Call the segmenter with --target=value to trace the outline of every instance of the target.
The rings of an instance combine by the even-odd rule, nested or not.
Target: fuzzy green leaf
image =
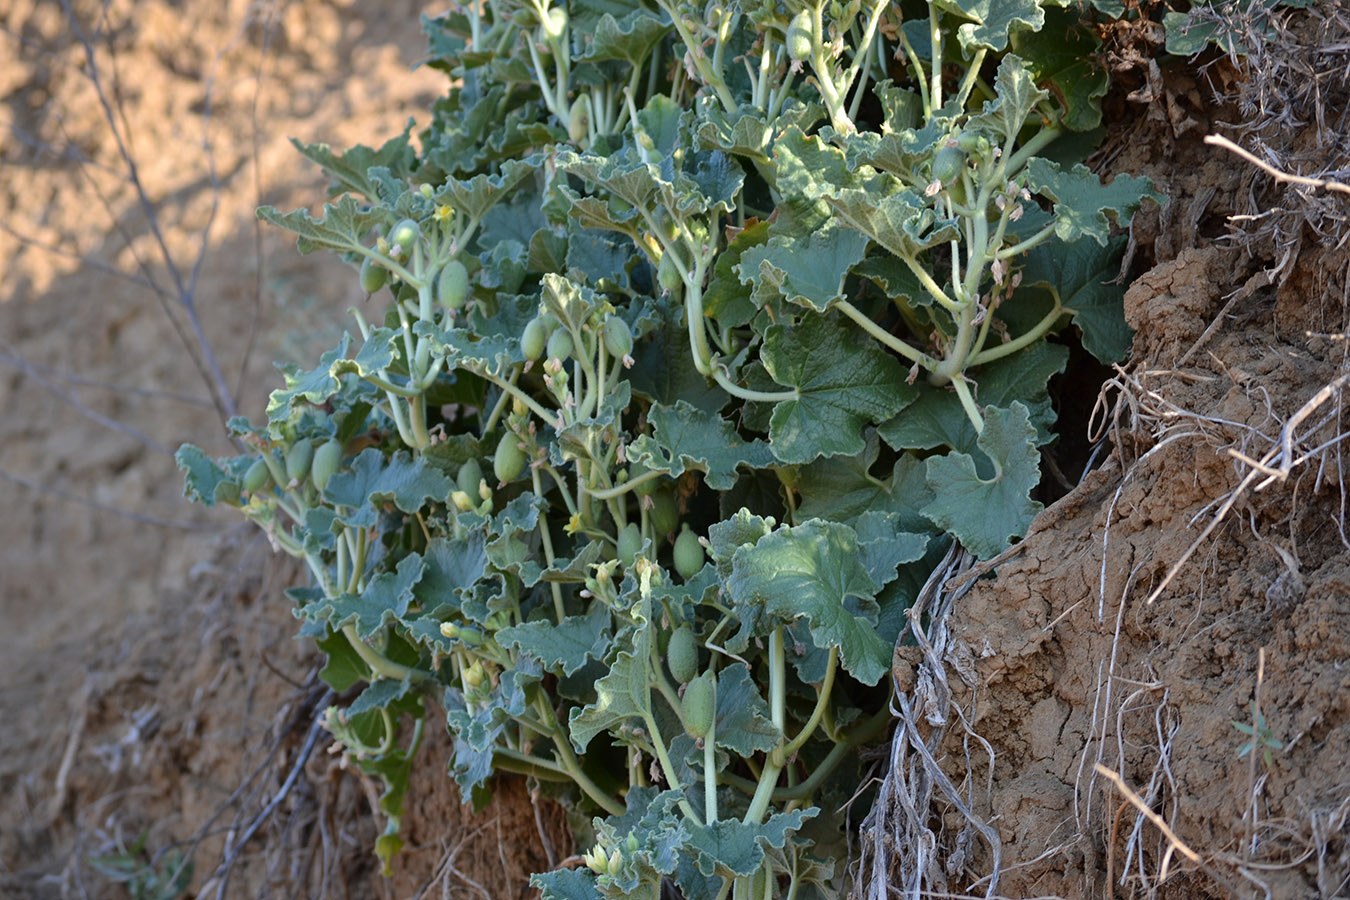
[[[1077,164],[1067,173],[1056,163],[1040,158],[1032,158],[1027,167],[1029,188],[1054,201],[1055,233],[1062,241],[1071,242],[1083,236],[1091,237],[1104,247],[1110,235],[1110,218],[1124,226],[1144,199],[1160,200],[1148,178],[1119,173],[1109,185],[1103,185],[1098,177],[1082,164]]]
[[[803,238],[789,237],[773,237],[766,244],[751,248],[743,254],[739,270],[742,282],[753,286],[752,297],[758,307],[779,296],[791,302],[822,313],[844,296],[844,284],[851,268],[861,261],[869,243],[867,237],[854,230],[828,224]]]
[[[957,452],[927,459],[927,480],[936,497],[923,511],[928,517],[958,538],[965,547],[981,559],[993,557],[1005,549],[1011,538],[1022,536],[1034,517],[1044,507],[1028,495],[1041,479],[1035,429],[1023,404],[1014,402],[1009,410],[986,405],[983,411],[986,425],[977,442],[978,447],[992,463],[993,477],[982,478],[971,455]]]
[[[343,195],[336,204],[325,204],[321,216],[317,219],[304,209],[298,209],[284,215],[272,206],[261,206],[257,211],[258,218],[296,234],[299,253],[306,254],[321,249],[339,252],[360,252],[363,248],[361,238],[377,225],[385,222],[387,214],[380,209],[363,207],[352,195]]]
[[[351,343],[350,335],[344,333],[339,345],[321,355],[319,366],[307,372],[292,364],[281,368],[287,388],[275,390],[271,393],[267,407],[267,415],[270,422],[281,422],[288,419],[295,404],[305,402],[316,405],[322,403],[338,391],[339,383],[332,373],[332,366],[344,359]]]
[[[326,621],[333,629],[339,629],[348,624],[354,624],[360,637],[366,640],[373,638],[383,626],[397,621],[406,615],[413,596],[413,589],[425,570],[425,565],[419,554],[411,553],[401,560],[394,572],[383,572],[371,578],[360,594],[343,593],[333,599],[322,599],[306,605],[299,613],[311,621]]]
[[[863,449],[862,426],[891,418],[916,398],[918,392],[906,382],[906,373],[897,361],[854,328],[821,316],[807,315],[795,326],[774,325],[768,329],[761,355],[766,370],[777,383],[797,390],[799,397],[777,403],[770,419],[770,440],[775,457],[786,463],[805,463],[821,456],[858,453]]]
[[[374,526],[376,518],[375,505],[391,502],[404,513],[416,513],[430,500],[445,500],[454,488],[453,481],[421,457],[415,459],[402,450],[387,458],[378,448],[365,449],[357,458],[349,470],[337,473],[331,477],[323,493],[326,502],[354,511],[343,516],[343,521],[357,527]]]
[[[582,39],[582,51],[579,58],[590,61],[619,60],[627,62],[635,68],[641,65],[653,48],[672,27],[645,9],[636,9],[619,19],[607,12],[601,16],[590,33],[584,35]]]
[[[651,652],[651,632],[643,602],[632,610],[636,625],[627,636],[628,648],[619,651],[608,673],[595,683],[596,700],[584,707],[572,709],[569,718],[569,734],[576,751],[583,752],[595,736],[630,718],[641,718],[651,707],[650,697],[651,683],[648,670]]]
[[[814,519],[798,527],[785,526],[758,541],[755,545],[737,551],[726,587],[736,606],[761,606],[767,615],[786,625],[803,616],[808,621],[814,643],[820,648],[839,647],[842,666],[863,684],[875,684],[890,667],[891,650],[877,638],[873,621],[851,613],[845,604],[850,597],[869,604],[878,589],[859,560],[857,536],[851,527]]]
[[[353,146],[339,155],[334,153],[329,145],[324,143],[306,144],[293,138],[290,143],[305,156],[320,166],[334,180],[328,191],[332,197],[350,190],[372,201],[379,201],[379,189],[369,172],[373,167],[401,175],[411,172],[417,155],[409,141],[412,125],[411,119],[402,133],[386,142],[378,150],[362,145]]]
[[[1039,31],[1017,31],[1012,36],[1012,49],[1025,61],[1035,84],[1054,84],[1056,96],[1064,106],[1063,125],[1072,131],[1089,131],[1101,123],[1101,101],[1109,87],[1109,75],[1098,57],[1101,42],[1093,31],[1079,23],[1078,12],[1048,11],[1046,25]]]
[[[884,194],[888,189],[881,180],[872,187],[841,190],[826,199],[845,225],[863,233],[898,257],[912,259],[924,250],[960,236],[960,229],[954,220],[938,220],[933,210],[921,197],[908,189]]]
[[[1081,241],[1066,245],[1056,241],[1049,241],[1032,249],[1024,258],[1023,283],[1026,287],[1043,286],[1056,295],[1081,332],[1084,347],[1103,363],[1121,362],[1129,353],[1134,333],[1125,320],[1123,307],[1124,287],[1117,283],[1120,262],[1127,240],[1123,235],[1108,240],[1105,246]],[[995,400],[997,405],[1007,405]]]
[[[717,704],[715,726],[715,738],[718,746],[729,750],[743,758],[749,758],[757,751],[769,752],[775,748],[782,736],[771,720],[771,712],[744,663],[735,662],[719,670],[717,678]]]
[[[656,404],[647,413],[654,433],[637,437],[629,447],[627,457],[651,470],[665,471],[677,478],[689,469],[705,472],[705,482],[715,490],[729,490],[735,482],[739,467],[764,468],[774,463],[774,456],[767,444],[760,440],[746,441],[737,432],[733,424],[714,413],[701,411],[681,400],[672,407]]]
[[[602,604],[597,602],[585,616],[568,616],[557,625],[550,621],[534,621],[500,630],[496,636],[498,643],[505,647],[513,647],[538,660],[546,670],[571,675],[578,671],[591,659],[603,659],[609,644],[610,611]]]
[[[687,825],[691,834],[685,846],[696,854],[698,868],[705,875],[720,875],[724,877],[747,876],[755,872],[764,861],[766,848],[782,848],[791,835],[800,830],[804,822],[819,813],[817,808],[772,814],[764,824],[750,823],[735,819],[724,819],[705,825]]]
[[[972,21],[962,24],[957,29],[958,37],[963,48],[969,53],[978,48],[985,48],[997,51],[1006,50],[1010,33],[1022,29],[1038,30],[1044,22],[1044,12],[1034,0],[939,0],[938,7]]]
[[[1004,140],[1015,138],[1021,130],[1038,103],[1048,97],[1048,92],[1040,88],[1036,77],[1026,61],[1013,54],[1008,54],[1001,62],[995,78],[996,98],[985,103],[981,112],[970,120],[967,128],[986,129]]]

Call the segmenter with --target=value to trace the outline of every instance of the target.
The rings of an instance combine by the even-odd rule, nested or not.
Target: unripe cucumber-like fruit
[[[604,339],[606,348],[611,355],[617,359],[622,359],[631,353],[633,345],[633,338],[631,330],[626,321],[615,315],[611,314],[606,317],[604,325]]]
[[[675,569],[682,577],[687,580],[695,575],[702,569],[705,562],[705,556],[703,548],[694,532],[685,524],[675,542],[673,557]]]
[[[243,481],[243,488],[251,493],[263,490],[270,478],[270,471],[263,459],[257,459],[246,472]]]
[[[388,270],[380,266],[371,258],[367,258],[363,261],[360,271],[360,281],[363,291],[369,294],[375,293],[386,283],[388,276]]]
[[[660,287],[667,292],[672,292],[678,289],[683,282],[670,251],[663,254],[658,267],[657,276]]]
[[[620,563],[627,569],[633,565],[637,555],[641,551],[643,540],[637,523],[630,522],[620,531],[617,541],[617,552]]]
[[[591,104],[589,95],[583,94],[573,102],[569,112],[568,123],[569,138],[575,143],[582,143],[589,135],[589,128],[591,117]]]
[[[560,328],[551,334],[547,341],[546,350],[547,358],[565,360],[571,357],[573,350],[573,342],[569,333],[566,329]]]
[[[966,164],[966,153],[958,147],[944,146],[936,153],[932,166],[932,172],[933,178],[945,184],[956,180],[960,175]]]
[[[390,233],[389,240],[394,244],[402,248],[405,252],[410,251],[420,236],[420,227],[417,222],[411,219],[404,219],[397,224]]]
[[[655,535],[663,536],[674,530],[678,524],[678,511],[675,499],[669,491],[661,490],[652,495],[653,506],[650,512],[650,519]]]
[[[325,488],[328,481],[337,470],[341,462],[343,447],[341,442],[336,439],[331,439],[315,449],[311,470],[311,477],[315,487],[321,491]]]
[[[519,439],[513,432],[504,434],[495,451],[493,465],[494,474],[499,482],[506,483],[514,480],[522,474],[526,463],[525,453],[518,447]]]
[[[482,469],[477,459],[471,458],[460,467],[456,477],[457,488],[470,496],[478,496],[479,486],[483,479]]]
[[[810,57],[812,49],[812,24],[810,11],[803,9],[792,20],[786,32],[785,44],[789,57],[796,62],[802,62]]]
[[[958,139],[958,145],[961,150],[983,156],[988,153],[991,148],[988,138],[984,135],[973,132],[965,132]]]
[[[632,489],[637,496],[642,497],[652,496],[658,489],[658,483],[659,479],[649,479],[637,485]],[[649,471],[646,467],[636,463],[630,466],[630,478],[635,479],[639,476]]]
[[[286,474],[288,481],[300,481],[307,475],[313,458],[314,450],[313,440],[306,438],[297,441],[288,449],[286,460]]]
[[[522,333],[521,340],[522,352],[527,359],[536,360],[542,357],[546,348],[547,336],[543,321],[539,318],[535,318],[528,323]]]
[[[698,657],[696,640],[692,628],[686,624],[675,630],[671,635],[667,649],[667,658],[671,673],[679,683],[691,682],[698,673]]]
[[[700,738],[706,737],[713,725],[716,709],[716,686],[711,672],[705,672],[686,684],[681,701],[681,719],[687,732],[691,737]]]
[[[469,287],[469,278],[467,270],[463,263],[458,260],[451,260],[442,269],[438,277],[436,291],[438,300],[445,309],[452,310],[460,309],[467,300]]]

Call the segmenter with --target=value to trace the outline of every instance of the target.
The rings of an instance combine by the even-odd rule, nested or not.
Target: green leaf
[[[370,175],[371,168],[379,168],[403,176],[411,171],[416,159],[416,153],[409,140],[414,122],[410,119],[402,133],[375,149],[362,145],[353,146],[339,155],[332,152],[330,145],[322,143],[306,144],[293,138],[290,143],[305,156],[322,167],[333,180],[328,192],[333,196],[349,191],[357,193],[372,201],[380,201],[379,189]]]
[[[323,493],[324,499],[334,505],[348,508],[353,511],[343,516],[344,522],[357,527],[374,526],[377,514],[374,505],[390,501],[401,511],[409,514],[417,512],[430,500],[444,501],[454,489],[454,482],[441,471],[429,465],[423,457],[414,458],[405,451],[399,451],[387,459],[378,448],[364,449],[348,470],[337,473],[331,477]]]
[[[239,484],[228,477],[222,468],[199,448],[191,444],[183,444],[175,454],[175,460],[179,469],[184,473],[185,480],[184,495],[190,499],[209,507],[222,500],[238,497]]]
[[[671,27],[651,13],[642,9],[636,9],[619,19],[609,12],[602,15],[591,31],[582,37],[583,50],[578,58],[590,61],[611,60],[623,60],[637,69]]]
[[[509,627],[497,632],[496,639],[503,647],[513,647],[537,660],[549,671],[558,671],[569,676],[580,670],[589,659],[602,660],[609,645],[610,611],[601,603],[595,603],[585,616],[569,616],[560,623],[542,620]]]
[[[354,624],[361,639],[370,640],[387,624],[394,623],[406,615],[413,596],[413,589],[425,570],[425,565],[419,554],[411,553],[400,560],[395,572],[383,572],[373,577],[359,594],[343,593],[334,598],[315,601],[299,611],[311,621],[327,621],[332,628],[339,629],[348,624]]]
[[[718,746],[729,750],[743,758],[749,758],[757,751],[769,752],[777,746],[783,735],[771,720],[771,712],[759,689],[750,676],[748,667],[743,663],[735,662],[721,669],[717,675],[717,704],[715,726],[715,739]]]
[[[861,232],[898,257],[913,259],[925,249],[961,236],[956,220],[938,220],[935,212],[919,195],[908,189],[894,191],[894,184],[888,189],[880,178],[873,187],[840,190],[825,200],[846,225]]]
[[[1054,411],[1045,390],[1050,377],[1063,371],[1068,358],[1068,349],[1041,341],[1016,353],[980,367],[969,375],[975,386],[975,396],[978,403],[1009,408],[1015,400],[1028,410],[1037,429],[1037,447],[1054,437],[1049,430],[1054,421]],[[928,450],[946,446],[964,453],[973,453],[977,446],[977,434],[956,393],[948,388],[935,388],[925,383],[918,387],[918,399],[895,418],[881,426],[877,431],[889,445],[898,450]]]
[[[580,867],[573,869],[562,868],[543,873],[531,874],[530,885],[540,890],[542,900],[602,900],[603,896],[596,887],[596,878],[587,868]]]
[[[398,680],[382,678],[373,682],[353,701],[346,711],[348,716],[354,716],[373,709],[384,708],[410,694],[413,690],[413,683],[407,679]]]
[[[577,752],[583,752],[596,735],[629,718],[642,718],[650,709],[651,682],[648,669],[651,652],[650,627],[643,600],[630,611],[636,623],[634,629],[627,634],[628,649],[620,650],[607,674],[595,684],[596,700],[582,708],[573,708],[569,717],[569,732],[572,743]]]
[[[987,129],[1004,140],[1012,139],[1017,136],[1038,104],[1049,96],[1047,91],[1040,88],[1033,70],[1024,59],[1009,53],[1001,62],[995,78],[996,98],[986,102],[980,114],[970,118],[968,128]]]
[[[1119,173],[1109,185],[1104,185],[1085,165],[1077,164],[1067,173],[1057,164],[1041,158],[1032,158],[1027,165],[1029,188],[1054,201],[1055,233],[1062,241],[1071,242],[1088,235],[1104,247],[1110,235],[1110,223],[1108,215],[1124,227],[1144,199],[1163,200],[1154,190],[1148,178]]]
[[[1105,246],[1080,241],[1066,245],[1056,241],[1049,241],[1034,248],[1024,256],[1023,286],[1044,286],[1056,296],[1081,332],[1084,347],[1103,363],[1120,362],[1128,355],[1132,345],[1133,332],[1125,320],[1123,306],[1124,289],[1118,282],[1120,259],[1128,240],[1122,235],[1108,240]],[[1007,405],[995,400],[996,405]]]
[[[335,691],[341,693],[361,682],[369,680],[371,673],[369,666],[364,662],[344,634],[336,631],[330,631],[327,636],[316,640],[316,644],[327,656],[325,667],[319,672],[319,677]]]
[[[705,825],[686,824],[690,834],[685,846],[695,854],[699,870],[705,875],[720,875],[724,877],[745,876],[753,874],[764,861],[766,848],[782,848],[790,836],[799,830],[804,822],[818,814],[819,810],[813,807],[805,810],[800,809],[787,813],[774,813],[762,824],[746,822],[736,819],[724,819]]]
[[[927,533],[912,533],[904,531],[901,514],[895,511],[867,510],[852,524],[857,534],[859,559],[874,584],[882,588],[896,578],[898,566],[918,560],[925,555],[930,538]]]
[[[656,403],[648,412],[648,421],[653,427],[652,435],[640,435],[629,446],[627,457],[651,470],[666,471],[675,479],[689,469],[705,472],[705,482],[714,490],[729,490],[735,482],[739,467],[764,468],[774,463],[774,456],[767,444],[759,440],[747,441],[740,437],[733,424],[715,413],[702,411],[681,400],[672,407]]]
[[[752,298],[757,306],[762,306],[770,300],[780,296],[791,302],[822,313],[844,296],[844,284],[851,268],[862,260],[869,242],[867,237],[854,230],[828,224],[802,238],[782,236],[772,238],[765,244],[748,249],[742,257],[739,271],[742,282],[753,285]]]
[[[1015,401],[1008,410],[986,405],[984,409],[985,427],[976,444],[992,463],[993,475],[988,479],[979,477],[974,459],[969,454],[956,452],[927,459],[927,480],[936,497],[923,511],[928,517],[958,538],[965,547],[981,559],[993,557],[1005,549],[1011,538],[1022,536],[1034,517],[1044,507],[1028,495],[1040,480],[1039,455],[1036,446],[1036,431],[1023,404]]]
[[[463,597],[470,595],[474,586],[486,575],[488,560],[485,547],[485,537],[481,531],[470,531],[462,539],[454,540],[438,535],[429,543],[423,553],[426,569],[414,592],[417,601],[424,611],[440,615],[445,610],[459,610]]]
[[[1002,52],[1007,47],[1010,33],[1023,29],[1039,30],[1044,20],[1043,9],[1033,0],[939,0],[937,5],[946,11],[974,21],[961,24],[957,30],[961,45],[969,54],[979,47]]]
[[[436,193],[437,202],[448,204],[472,220],[481,220],[486,213],[503,198],[511,195],[525,179],[539,170],[540,160],[532,155],[522,160],[504,160],[497,175],[480,174],[466,181],[450,179]]]
[[[769,238],[769,224],[765,222],[755,222],[747,225],[718,255],[713,274],[703,296],[704,312],[727,328],[738,327],[749,323],[757,313],[756,304],[751,300],[751,292],[741,281],[736,273],[743,256],[746,252],[763,244]]]
[[[1056,96],[1064,106],[1063,125],[1072,131],[1086,131],[1096,128],[1101,122],[1101,101],[1109,87],[1109,75],[1097,56],[1102,42],[1092,30],[1080,24],[1077,11],[1070,13],[1059,10],[1050,10],[1044,27],[1039,32],[1019,31],[1012,35],[1012,48],[1026,63],[1035,84],[1054,84]]]
[[[850,523],[868,511],[897,512],[900,516],[903,530],[913,532],[931,531],[931,524],[918,512],[931,498],[924,479],[922,462],[912,454],[900,453],[889,476],[885,481],[871,473],[880,452],[876,431],[868,429],[864,451],[856,456],[841,456],[819,460],[801,469],[798,474],[797,488],[801,496],[797,514],[803,518],[821,518]]]
[[[821,456],[858,453],[863,449],[862,426],[891,418],[917,397],[917,391],[906,383],[906,374],[899,362],[856,329],[824,317],[807,314],[796,326],[775,325],[768,329],[760,356],[769,374],[779,384],[796,389],[799,397],[777,403],[770,418],[770,443],[776,457],[786,463],[805,463]]]
[[[391,365],[396,355],[396,341],[400,335],[393,330],[382,326],[373,329],[354,358],[348,359],[343,358],[335,359],[330,367],[330,375],[337,379],[346,374],[354,374],[362,378],[377,374]]]
[[[259,207],[257,217],[297,235],[297,248],[302,255],[321,249],[342,252],[361,252],[364,248],[361,239],[377,225],[385,223],[388,214],[378,208],[365,208],[352,195],[343,195],[336,204],[325,204],[321,216],[316,219],[306,209],[298,209],[284,215],[272,206]]]
[[[753,546],[758,540],[772,532],[773,523],[745,509],[741,509],[728,519],[710,526],[708,530],[709,552],[724,577],[730,574],[732,561],[736,551],[743,547]]]
[[[339,390],[339,383],[332,373],[332,365],[344,359],[351,343],[351,336],[345,333],[337,347],[322,354],[319,365],[314,369],[306,372],[294,365],[288,365],[281,368],[287,388],[275,390],[271,393],[267,407],[268,420],[274,423],[286,421],[290,416],[291,411],[298,403],[321,404]]]
[[[736,606],[761,606],[766,614],[787,625],[803,616],[809,623],[814,644],[823,649],[839,646],[842,666],[863,684],[875,684],[890,667],[891,648],[882,643],[875,633],[873,620],[851,613],[845,604],[848,597],[870,604],[878,589],[859,560],[857,536],[851,527],[815,519],[800,526],[785,526],[736,553],[726,588]]]

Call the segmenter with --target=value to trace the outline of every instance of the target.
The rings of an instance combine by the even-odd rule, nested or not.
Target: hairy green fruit
[[[446,310],[456,310],[462,308],[468,298],[469,278],[467,270],[463,263],[458,260],[451,260],[442,269],[438,277],[436,291],[438,301]]]
[[[562,36],[568,27],[568,15],[566,9],[562,7],[556,6],[549,10],[543,24],[546,32],[549,36],[556,39]]]
[[[263,489],[270,480],[270,471],[264,459],[257,459],[246,472],[243,481],[243,488],[253,494]]]
[[[671,674],[681,683],[691,682],[698,673],[698,658],[696,638],[691,627],[686,624],[677,629],[671,634],[666,653]]]
[[[519,446],[519,439],[514,433],[506,432],[498,444],[494,455],[493,466],[494,474],[500,483],[505,483],[513,481],[521,475],[524,470],[526,462],[526,456]]]
[[[316,488],[321,491],[325,488],[328,481],[337,470],[341,462],[343,451],[342,443],[336,439],[330,439],[315,450],[311,468],[311,478]]]
[[[673,554],[674,565],[677,572],[686,580],[691,578],[701,570],[705,562],[705,555],[704,550],[697,536],[685,524],[675,542]]]
[[[306,438],[297,441],[289,448],[286,459],[286,476],[289,481],[297,482],[304,479],[309,471],[314,453],[314,445],[311,439]]]
[[[524,356],[530,360],[538,360],[543,356],[548,338],[543,321],[539,317],[530,321],[523,330],[521,337],[521,345]]]
[[[619,561],[626,569],[631,567],[642,547],[643,539],[637,523],[630,522],[620,531],[617,541],[617,553]]]
[[[547,358],[552,359],[565,360],[571,357],[574,349],[570,334],[565,328],[559,328],[551,334],[547,341],[546,350]]]
[[[681,701],[681,719],[688,734],[696,739],[706,737],[711,730],[714,722],[716,709],[716,685],[711,672],[705,672],[686,684]]]
[[[481,467],[477,459],[471,458],[461,466],[457,474],[456,481],[457,488],[471,497],[477,495],[483,476]]]
[[[605,346],[610,355],[618,359],[622,359],[631,353],[633,346],[633,338],[631,330],[626,321],[615,315],[611,314],[606,317],[604,325],[604,338]]]
[[[959,178],[966,165],[966,153],[958,147],[944,146],[936,153],[932,166],[932,174],[934,179],[946,184]]]
[[[678,524],[678,511],[676,501],[672,493],[666,490],[662,490],[655,493],[651,497],[653,504],[650,514],[650,519],[655,535],[663,536],[675,530]]]
[[[420,227],[417,222],[411,219],[403,219],[391,231],[389,237],[390,242],[398,246],[405,252],[410,251],[420,237]]]
[[[663,254],[658,267],[657,275],[658,283],[664,292],[674,292],[684,284],[670,251]]]
[[[388,270],[379,265],[372,259],[368,257],[362,263],[360,271],[360,281],[363,291],[368,294],[372,294],[379,290],[388,281]]]
[[[792,19],[786,33],[785,44],[789,57],[795,62],[803,62],[811,56],[813,42],[811,14],[809,10],[803,9]]]
[[[592,112],[589,95],[583,93],[573,103],[569,111],[568,122],[568,130],[569,138],[575,143],[581,143],[588,138]]]

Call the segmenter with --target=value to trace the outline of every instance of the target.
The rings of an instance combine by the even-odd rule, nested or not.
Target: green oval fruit
[[[809,10],[803,9],[792,20],[786,32],[785,44],[789,57],[796,62],[802,62],[808,59],[811,54],[813,41],[811,15]]]
[[[270,480],[270,471],[264,459],[257,459],[246,472],[243,481],[243,488],[251,493],[255,493],[263,489]]]
[[[388,270],[380,266],[371,258],[367,258],[363,261],[360,271],[360,282],[363,290],[368,294],[373,294],[384,286],[388,278]]]
[[[650,520],[655,534],[662,537],[674,530],[678,524],[678,508],[674,497],[668,490],[661,490],[652,495],[653,506],[650,512]]]
[[[704,550],[697,537],[685,524],[676,540],[673,553],[674,566],[677,572],[686,580],[690,579],[703,568],[705,561]]]
[[[698,675],[698,661],[697,644],[692,628],[688,625],[683,625],[671,634],[666,653],[671,674],[681,683],[691,682]]]
[[[456,478],[457,488],[470,496],[477,496],[480,483],[483,479],[482,469],[477,459],[471,459],[460,467]]]
[[[331,439],[315,449],[311,470],[311,477],[315,487],[321,491],[325,488],[328,481],[337,470],[342,459],[343,449],[342,443],[336,439]]]
[[[657,272],[658,282],[663,291],[668,292],[676,291],[682,285],[683,281],[675,264],[674,260],[669,251],[662,255]]]
[[[957,142],[960,149],[968,153],[974,153],[980,156],[985,156],[989,151],[991,146],[987,136],[973,132],[967,132],[960,135]]]
[[[635,486],[632,491],[639,497],[648,497],[653,495],[658,489],[658,483],[661,479],[648,479]],[[633,480],[649,471],[646,467],[640,464],[635,463],[630,466],[630,479]]]
[[[630,522],[620,531],[617,541],[617,552],[620,563],[627,569],[633,565],[637,555],[641,551],[643,542],[640,530],[636,523]]]
[[[456,310],[462,308],[467,299],[469,288],[469,278],[467,270],[463,263],[458,260],[451,260],[442,269],[438,277],[436,290],[438,302],[447,310]]]
[[[308,474],[314,451],[313,441],[306,438],[297,441],[289,448],[286,458],[286,476],[289,481],[300,481]]]
[[[946,184],[955,180],[959,177],[966,164],[966,153],[958,147],[944,146],[936,153],[932,166],[932,174],[934,179]]]
[[[711,672],[706,672],[692,680],[686,685],[681,700],[681,719],[687,732],[691,737],[700,738],[706,737],[713,725],[716,709],[716,685]]]
[[[547,339],[546,350],[547,358],[552,359],[565,360],[571,357],[573,350],[573,342],[569,333],[565,328],[559,328]]]
[[[569,138],[575,143],[580,143],[588,138],[591,115],[591,105],[589,95],[583,94],[573,102],[569,112],[568,125]]]
[[[535,318],[528,323],[522,333],[521,340],[522,351],[525,357],[530,360],[537,360],[543,356],[548,338],[545,329],[543,321],[539,318]]]
[[[615,315],[611,314],[606,317],[604,325],[604,336],[605,346],[609,353],[617,359],[622,359],[631,353],[633,345],[633,338],[631,330],[626,321]]]
[[[410,251],[420,236],[420,227],[417,222],[411,219],[404,219],[396,225],[390,233],[389,238],[390,242],[402,248],[405,252]]]
[[[499,482],[506,483],[514,480],[520,476],[524,470],[526,459],[525,453],[519,447],[519,439],[514,433],[508,432],[502,438],[498,444],[494,455],[493,466],[494,474]]]

